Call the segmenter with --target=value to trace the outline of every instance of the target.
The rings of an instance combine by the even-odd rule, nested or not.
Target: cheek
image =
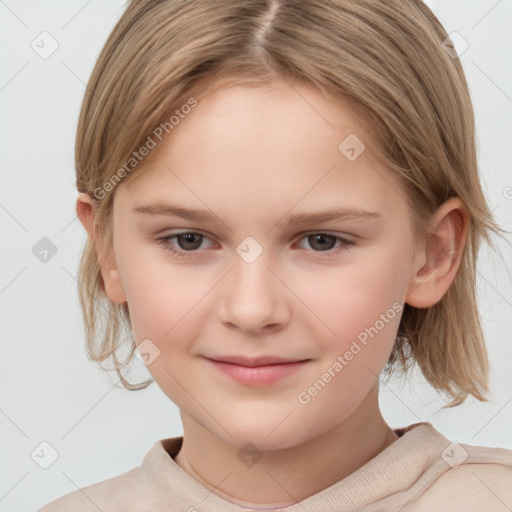
[[[331,279],[320,287],[315,282],[325,283],[324,279],[306,281],[301,293],[306,294],[309,288],[308,305],[321,320],[311,317],[317,326],[317,341],[322,360],[317,373],[311,377],[302,389],[301,404],[306,403],[304,411],[313,414],[322,415],[323,421],[317,428],[341,421],[355,410],[378,379],[393,347],[402,311],[401,292],[401,264],[391,257],[385,257],[385,251],[381,251],[359,263],[329,271]]]
[[[178,341],[187,339],[182,335],[185,327],[190,334],[190,327],[199,323],[197,316],[200,309],[200,302],[214,284],[206,274],[202,278],[200,272],[188,270],[185,265],[178,265],[169,261],[164,249],[150,247],[130,252],[128,257],[122,259],[119,263],[120,274],[129,307],[132,326],[136,342],[149,337],[162,350],[166,350],[168,345],[175,345]]]
[[[151,267],[128,264],[125,268],[127,279],[127,300],[130,306],[130,315],[133,334],[138,344],[149,338],[155,346],[151,345],[152,362],[146,367],[155,381],[168,396],[177,404],[184,407],[190,399],[187,390],[194,387],[190,382],[188,363],[193,350],[193,340],[200,338],[202,329],[206,321],[204,317],[204,304],[213,285],[212,276],[202,278],[196,272],[186,271],[184,267],[157,262],[153,258]],[[133,258],[132,263],[136,263],[137,258]]]
[[[347,265],[326,267],[321,272],[317,270],[306,278],[300,280],[301,285],[297,289],[297,296],[306,298],[305,303],[316,316],[309,315],[318,325],[317,331],[324,340],[331,340],[326,346],[340,348],[359,336],[364,337],[365,330],[376,324],[379,331],[379,338],[393,337],[393,332],[398,326],[405,283],[402,262],[396,253],[396,249],[381,247],[368,252],[363,259],[359,259],[359,254],[354,253]],[[381,319],[384,314],[384,325]]]

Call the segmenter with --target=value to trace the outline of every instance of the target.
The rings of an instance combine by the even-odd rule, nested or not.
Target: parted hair
[[[131,330],[128,303],[116,304],[106,296],[100,265],[112,245],[112,213],[117,181],[127,181],[145,170],[133,161],[133,152],[144,146],[157,126],[168,126],[174,111],[223,85],[265,86],[276,80],[297,81],[315,86],[321,92],[352,107],[367,128],[363,140],[404,185],[412,209],[415,239],[425,236],[428,219],[441,204],[453,196],[463,200],[469,215],[469,228],[455,279],[440,301],[428,308],[415,308],[405,303],[394,346],[383,372],[389,378],[397,369],[403,376],[417,363],[427,381],[451,400],[444,408],[458,406],[470,395],[484,402],[489,391],[489,364],[476,299],[477,258],[482,239],[495,248],[491,235],[504,232],[494,221],[483,194],[477,161],[473,106],[461,62],[442,24],[421,0],[131,0],[104,45],[90,77],[79,116],[75,147],[76,186],[93,199],[94,231],[102,237],[103,251],[99,255],[90,235],[85,243],[78,271],[78,291],[86,332],[87,357],[104,368],[103,361],[111,362],[124,387],[130,390],[144,389],[153,379],[135,385],[127,381],[122,372],[132,361],[137,347]],[[130,349],[123,360],[117,352],[122,348]]]

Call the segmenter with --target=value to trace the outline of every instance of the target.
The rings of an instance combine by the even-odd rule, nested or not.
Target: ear
[[[459,198],[453,197],[443,203],[433,215],[430,220],[424,242],[421,246],[416,248],[414,270],[406,297],[405,302],[414,307],[423,308],[432,306],[442,298],[452,283],[458,270],[462,253],[466,240],[469,223],[469,215],[463,201]]]
[[[98,261],[101,262],[101,255],[103,251],[103,240],[99,233],[93,231],[95,212],[93,202],[89,195],[85,193],[79,193],[76,204],[76,212],[79,219],[86,230],[95,248]],[[115,260],[114,255],[109,252],[101,266],[101,272],[103,279],[103,288],[107,296],[115,303],[123,303],[127,300],[124,292]]]

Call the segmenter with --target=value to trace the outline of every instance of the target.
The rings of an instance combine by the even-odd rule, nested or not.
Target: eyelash
[[[191,234],[200,236],[204,238],[208,238],[203,233],[189,231],[171,235],[157,239],[157,243],[163,247],[166,250],[179,259],[186,259],[195,257],[194,254],[201,251],[197,250],[190,251],[179,250],[170,244],[170,240],[177,237],[177,236]],[[321,258],[329,258],[337,255],[342,251],[347,250],[354,246],[354,242],[327,232],[311,232],[304,235],[300,240],[312,235],[326,235],[332,237],[340,241],[344,244],[336,249],[332,249],[325,251],[312,251],[319,254]]]

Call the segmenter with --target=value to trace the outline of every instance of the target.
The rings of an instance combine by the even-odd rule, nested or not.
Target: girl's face
[[[133,181],[119,184],[114,197],[114,256],[122,292],[108,294],[127,300],[134,334],[155,381],[187,418],[234,446],[252,444],[267,450],[295,446],[332,429],[356,411],[375,384],[393,347],[404,302],[412,286],[414,250],[411,211],[398,179],[372,159],[369,149],[370,142],[359,119],[342,104],[329,101],[310,86],[280,83],[271,88],[232,87],[219,89],[199,101],[154,150],[154,158]],[[240,382],[225,374],[207,358],[272,356],[303,361],[293,371],[280,379],[260,384]],[[186,216],[163,213],[164,208],[196,211]]]

